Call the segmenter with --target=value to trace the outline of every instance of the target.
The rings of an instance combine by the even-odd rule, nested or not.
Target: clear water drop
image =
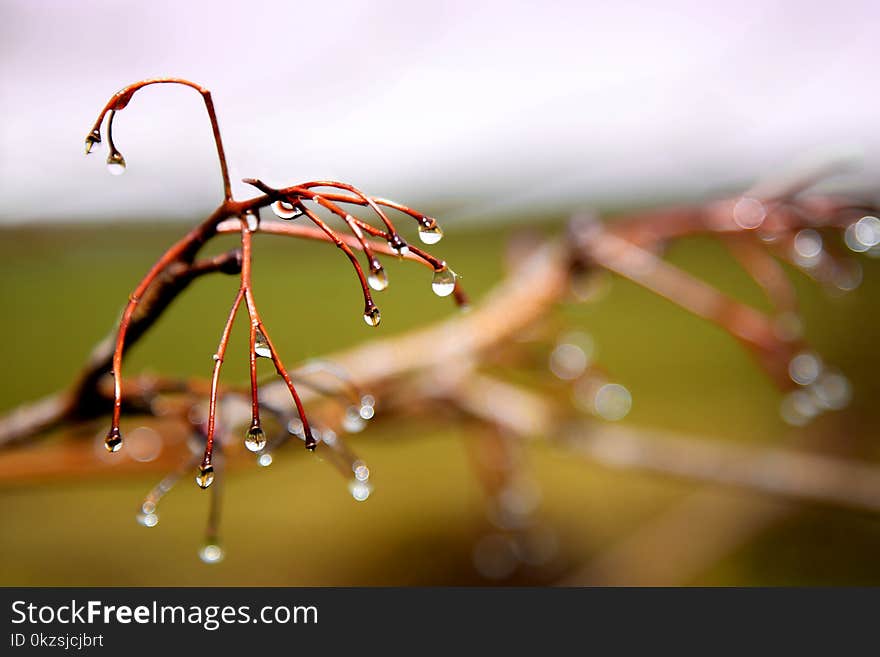
[[[225,552],[221,546],[216,544],[206,544],[199,549],[199,557],[201,561],[207,564],[212,564],[221,562],[225,556]]]
[[[108,433],[105,439],[105,446],[108,452],[113,453],[117,452],[122,448],[123,440],[119,428],[113,427]]]
[[[118,176],[124,174],[126,167],[126,163],[124,157],[117,151],[112,151],[107,158],[107,170],[113,175]]]
[[[147,500],[143,502],[141,509],[144,514],[150,514],[155,513],[157,507],[156,503],[150,500]]]
[[[254,232],[258,230],[259,226],[259,216],[252,212],[247,212],[244,217],[247,227],[250,232]]]
[[[359,414],[362,419],[367,420],[372,419],[375,415],[375,410],[373,406],[366,405],[362,405],[359,410]]]
[[[259,466],[263,467],[267,467],[273,463],[273,457],[271,453],[263,453],[257,458],[257,462]]]
[[[294,219],[301,215],[302,211],[299,207],[287,202],[279,200],[272,204],[271,209],[275,215],[284,220],[289,220]]]
[[[256,333],[254,351],[257,356],[265,358],[272,358],[272,353],[267,338],[261,330],[257,329]]]
[[[341,425],[345,431],[349,433],[357,433],[363,430],[366,425],[366,420],[362,417],[358,408],[352,406],[347,409]]]
[[[387,275],[383,267],[380,267],[375,270],[371,270],[367,280],[369,285],[373,290],[382,291],[386,289],[389,283]]]
[[[205,489],[209,487],[214,482],[214,468],[210,465],[204,466],[204,465],[199,467],[199,471],[195,478],[196,482],[200,488]]]
[[[367,310],[364,314],[364,320],[367,325],[373,327],[377,327],[380,323],[381,319],[381,315],[379,309],[375,306]]]
[[[428,227],[423,225],[419,227],[419,237],[422,242],[428,245],[432,245],[437,243],[443,238],[443,233],[440,227],[434,223]]]
[[[252,452],[258,452],[265,448],[267,440],[265,433],[260,426],[255,424],[248,429],[245,440],[245,445],[248,450]]]
[[[86,137],[85,142],[85,152],[87,155],[91,153],[96,152],[100,149],[102,141],[99,130],[95,130]]]
[[[453,293],[455,287],[456,275],[452,270],[445,266],[443,268],[435,271],[432,280],[432,289],[435,294],[441,297],[446,297]]]

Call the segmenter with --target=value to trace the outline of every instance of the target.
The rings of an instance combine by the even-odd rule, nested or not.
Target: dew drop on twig
[[[271,209],[275,215],[284,220],[289,220],[294,219],[301,215],[302,211],[299,207],[284,201],[279,200],[272,204]]]
[[[429,226],[419,226],[419,237],[422,242],[428,245],[432,245],[437,243],[443,238],[443,233],[440,227],[435,224]]]
[[[254,351],[257,356],[265,358],[272,358],[272,353],[267,338],[261,330],[257,329],[256,333]]]
[[[389,283],[387,274],[383,267],[380,267],[375,270],[371,270],[367,280],[369,285],[373,290],[382,291],[386,289]]]
[[[432,289],[435,294],[441,297],[446,297],[453,293],[455,287],[456,275],[452,270],[445,266],[435,271],[432,280]]]
[[[112,151],[107,158],[107,168],[110,174],[117,176],[121,175],[125,172],[126,164],[124,157],[117,151]]]
[[[267,440],[265,433],[259,425],[252,425],[247,432],[245,440],[245,445],[248,450],[252,452],[258,452],[265,448]]]
[[[200,466],[199,471],[195,478],[196,482],[200,488],[205,489],[209,487],[214,482],[214,468],[210,465],[205,466]]]
[[[108,452],[112,453],[117,452],[122,448],[123,440],[119,428],[113,427],[108,433],[105,439],[105,446]]]
[[[373,327],[377,327],[380,323],[381,319],[381,315],[379,309],[375,306],[367,310],[364,314],[364,320],[367,325]]]

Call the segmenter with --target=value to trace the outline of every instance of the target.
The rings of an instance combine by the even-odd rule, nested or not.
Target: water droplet
[[[341,425],[345,431],[349,433],[357,433],[363,430],[366,425],[366,420],[362,417],[358,408],[352,406],[347,409]]]
[[[364,314],[364,320],[366,324],[370,326],[375,327],[379,325],[381,320],[380,310],[375,306],[371,308],[366,310]]]
[[[124,174],[126,167],[126,162],[122,155],[117,151],[112,151],[107,158],[107,170],[113,175],[118,176]]]
[[[85,153],[88,154],[100,150],[101,144],[101,138],[99,130],[94,130],[86,137],[85,142]]]
[[[810,385],[818,378],[822,371],[822,364],[821,360],[817,355],[808,352],[804,352],[793,357],[789,364],[789,374],[792,380],[796,383],[803,386]]]
[[[435,271],[432,280],[432,289],[435,294],[441,297],[446,297],[453,293],[455,287],[456,275],[452,270],[445,266],[443,268]]]
[[[290,220],[302,215],[302,210],[297,206],[287,202],[279,200],[272,204],[271,208],[275,215],[284,220]]]
[[[219,354],[215,353],[212,356],[212,360],[216,361],[215,362],[220,360],[220,358]]]
[[[257,356],[267,358],[272,358],[272,353],[267,338],[260,329],[256,329],[256,333],[254,351]]]
[[[419,227],[419,237],[422,242],[428,245],[432,245],[437,243],[443,238],[443,233],[440,227],[434,223],[428,227],[423,225]]]
[[[373,418],[375,414],[375,410],[373,406],[362,405],[359,410],[359,414],[361,418],[365,420],[369,420]]]
[[[210,465],[201,465],[195,479],[198,486],[204,489],[208,488],[214,481],[214,468]]]
[[[247,212],[244,217],[247,227],[250,232],[254,232],[258,230],[259,226],[259,217],[255,213],[251,212]]]
[[[105,439],[105,446],[108,452],[112,453],[117,452],[122,448],[123,440],[119,428],[113,426],[108,433]]]
[[[362,406],[367,406],[374,407],[376,402],[374,396],[367,394],[362,396],[361,401]]]
[[[604,419],[611,421],[616,421],[622,419],[630,412],[632,404],[632,397],[627,388],[619,384],[610,383],[601,386],[595,394],[594,403],[595,412]]]
[[[758,228],[764,221],[766,217],[766,210],[762,202],[754,198],[742,197],[736,203],[733,210],[733,218],[735,223],[740,227],[744,229],[750,230]]]
[[[212,564],[221,562],[225,556],[225,552],[222,547],[216,544],[205,544],[199,551],[199,557],[205,564]]]
[[[272,454],[268,453],[263,453],[257,458],[257,462],[259,466],[263,467],[267,467],[272,464],[273,460],[274,460]]]
[[[388,244],[392,251],[400,257],[404,257],[410,253],[410,249],[404,240],[398,234],[394,233],[388,241]]]
[[[252,452],[258,452],[265,448],[267,440],[265,433],[260,426],[255,424],[248,429],[245,440],[245,445],[248,450]]]
[[[159,520],[158,515],[154,513],[141,513],[137,515],[137,522],[143,526],[149,528],[153,527],[157,525]]]
[[[353,465],[352,469],[354,473],[356,479],[361,482],[364,482],[368,480],[370,476],[370,471],[367,465],[361,461],[356,461]]]
[[[147,500],[143,502],[141,509],[144,514],[148,514],[155,513],[157,507],[156,503],[150,500]]]
[[[355,479],[349,483],[349,490],[352,496],[356,501],[361,502],[368,499],[372,491],[372,486],[367,482],[363,481],[359,481]]]
[[[373,290],[382,291],[388,287],[388,278],[384,268],[380,267],[375,270],[371,270],[368,276],[368,284]]]

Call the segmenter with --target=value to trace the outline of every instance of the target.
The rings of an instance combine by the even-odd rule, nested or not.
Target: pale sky
[[[115,140],[129,163],[121,178],[108,175],[101,155],[85,158],[82,141],[100,108],[118,88],[142,78],[169,75],[189,78],[212,89],[233,175],[261,177],[279,186],[323,177],[347,181],[370,193],[415,203],[441,201],[462,219],[476,218],[485,207],[520,212],[545,205],[636,201],[658,195],[699,194],[768,174],[793,162],[833,152],[859,153],[866,168],[855,181],[869,189],[880,179],[880,87],[877,82],[879,5],[869,2],[623,2],[273,2],[221,3],[2,0],[0,7],[0,108],[0,223],[21,223],[38,219],[73,220],[174,219],[209,212],[220,200],[220,183],[204,110],[193,90],[155,87],[140,92],[115,121]]]

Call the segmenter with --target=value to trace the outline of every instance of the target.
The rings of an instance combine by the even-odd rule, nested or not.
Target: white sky
[[[665,2],[392,2],[135,2],[3,0],[0,4],[0,195],[0,222],[188,217],[211,210],[220,199],[219,177],[204,111],[192,90],[155,87],[140,92],[115,123],[115,137],[130,166],[120,179],[106,174],[102,155],[83,157],[83,139],[100,108],[119,87],[142,78],[163,75],[187,77],[212,89],[232,170],[235,177],[256,176],[279,185],[320,178],[345,180],[375,194],[415,203],[441,200],[473,218],[479,208],[636,199],[658,193],[704,193],[720,185],[749,180],[811,154],[843,150],[864,156],[863,185],[877,182],[880,166],[877,66],[880,5],[869,2]]]

